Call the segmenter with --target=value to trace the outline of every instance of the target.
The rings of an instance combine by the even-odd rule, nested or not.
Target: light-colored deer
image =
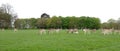
[[[69,29],[68,28],[67,33],[73,33],[78,34],[78,32],[79,34],[78,29]]]
[[[45,34],[46,32],[46,30],[44,29],[40,29],[39,32],[41,34]]]
[[[102,32],[104,35],[112,34],[113,30],[114,29],[103,29]]]
[[[14,32],[17,32],[18,31],[15,27],[14,30]]]
[[[78,29],[74,29],[74,33],[78,34],[79,33]]]
[[[114,34],[120,34],[120,30],[114,30]]]
[[[51,29],[53,28],[47,30],[48,34],[53,34],[55,31],[55,29]]]
[[[90,34],[91,30],[89,29],[83,29],[84,34]]]
[[[2,32],[3,31],[6,29],[2,28]]]
[[[56,33],[59,33],[60,29],[55,29]]]

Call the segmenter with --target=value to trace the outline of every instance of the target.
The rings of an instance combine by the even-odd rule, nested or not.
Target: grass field
[[[79,34],[67,34],[65,30],[63,30],[59,33],[50,34],[46,34],[40,35],[38,34],[38,30],[20,30],[16,32],[13,32],[13,30],[5,30],[4,32],[0,31],[0,51],[120,51],[120,35],[117,34],[105,35],[99,33],[101,32],[97,31],[96,33],[88,34],[87,35],[83,34],[83,33],[81,30]]]

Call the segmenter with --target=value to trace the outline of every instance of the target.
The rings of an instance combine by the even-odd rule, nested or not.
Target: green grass
[[[98,31],[96,33],[88,34],[87,35],[83,34],[83,33],[81,30],[79,34],[67,34],[65,30],[63,30],[59,33],[49,34],[44,34],[42,35],[38,34],[38,30],[20,30],[16,32],[13,32],[13,30],[5,30],[4,32],[0,31],[0,51],[119,51],[120,49],[120,35],[116,34],[108,35],[99,34],[101,33]]]

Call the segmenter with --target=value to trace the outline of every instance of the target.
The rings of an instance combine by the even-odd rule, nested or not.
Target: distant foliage
[[[14,26],[15,24],[15,28],[23,29],[27,29],[31,28],[32,29],[37,28],[36,23],[38,19],[32,18],[28,19],[18,19],[16,20]]]
[[[36,18],[24,19],[17,19],[15,22],[15,27],[21,29],[25,29],[32,28],[30,29],[41,28],[46,28],[44,29],[53,28],[57,28],[55,29],[59,28],[66,29],[77,28],[82,29],[86,28],[93,29],[99,29],[101,26],[100,19],[99,18],[84,16],[78,17],[72,16],[64,17],[60,16],[56,17],[58,16],[54,16],[50,18],[40,18],[34,19]]]
[[[99,29],[101,24],[100,21],[100,19],[99,18],[91,17],[87,17],[89,16],[85,17],[87,16],[83,16],[79,17],[79,23],[78,21],[79,27],[80,28],[84,28],[95,29]]]
[[[42,19],[44,18],[39,18],[37,22],[37,27],[40,28],[60,28],[64,29],[77,28],[84,28],[95,29],[99,29],[101,24],[100,21],[100,19],[99,18],[91,17],[83,16],[79,17],[71,16],[66,17],[58,16],[60,17],[54,16],[53,17],[45,19],[46,18]]]
[[[102,23],[101,28],[106,29],[120,29],[120,17],[118,20],[112,19],[110,19],[106,22]]]

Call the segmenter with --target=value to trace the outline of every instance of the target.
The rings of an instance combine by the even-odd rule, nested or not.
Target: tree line
[[[31,29],[36,28],[42,28],[46,29],[51,28],[57,28],[55,29],[60,28],[65,29],[76,28],[83,29],[84,28],[95,29],[99,29],[101,26],[100,19],[98,18],[86,16],[77,17],[73,16],[64,17],[60,16],[53,16],[50,18],[37,18],[23,19],[17,19],[15,22],[15,27],[20,29],[33,28]]]
[[[86,28],[93,29],[101,29],[99,28],[108,29],[112,29],[112,28],[116,29],[120,29],[120,18],[117,20],[113,19],[109,19],[107,22],[101,23],[99,18],[86,16],[77,17],[73,16],[69,16],[65,17],[61,16],[54,16],[47,18],[41,18],[43,17],[39,18],[35,18],[23,19],[17,19],[17,15],[14,11],[12,6],[8,4],[2,4],[0,7],[0,28],[7,28],[5,29],[12,28],[26,29],[30,29],[28,28],[32,29],[45,28],[45,29],[52,28],[59,28],[66,29],[75,28],[82,29]],[[43,14],[42,16],[44,16]],[[47,16],[49,16],[48,14]]]
[[[120,18],[119,18],[116,20],[111,18],[111,19],[108,20],[108,21],[101,24],[101,28],[108,29],[120,29]]]

